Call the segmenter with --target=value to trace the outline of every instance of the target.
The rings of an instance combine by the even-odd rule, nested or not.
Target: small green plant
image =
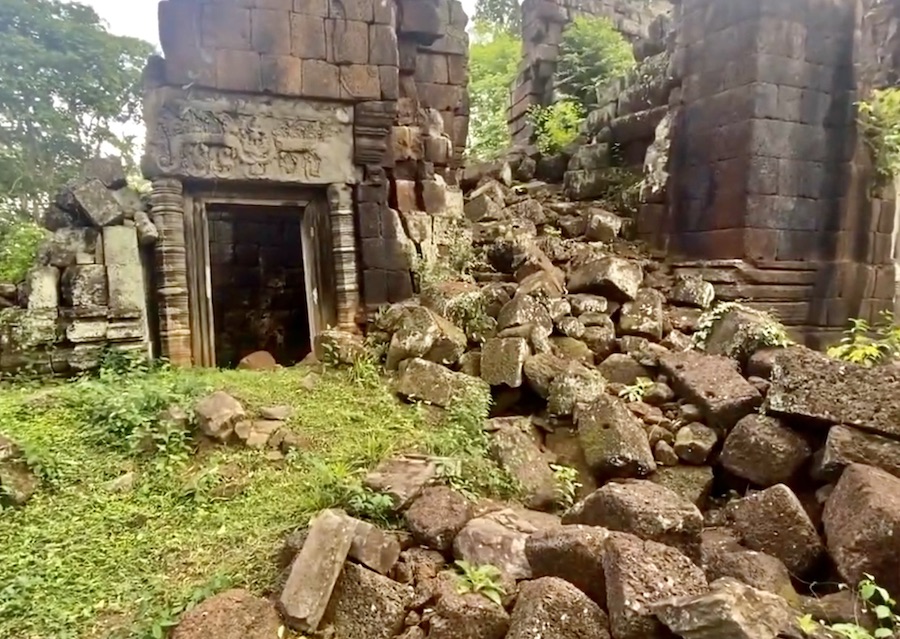
[[[574,505],[578,490],[583,486],[578,480],[578,471],[574,468],[564,465],[552,464],[551,469],[553,470],[557,493],[557,502],[562,508],[567,509]]]
[[[25,279],[27,272],[34,266],[40,245],[46,236],[45,231],[32,222],[15,220],[0,234],[0,282],[12,283],[17,284]]]
[[[485,565],[477,566],[462,560],[457,560],[454,565],[459,572],[457,589],[460,594],[466,594],[470,593],[479,594],[496,604],[502,607],[502,600],[506,592],[500,581],[502,575],[499,569],[492,565]]]
[[[858,119],[863,136],[872,154],[877,174],[877,185],[889,184],[900,171],[900,88],[891,87],[874,90],[868,101],[858,102]]]
[[[530,124],[534,127],[536,143],[541,152],[545,154],[555,154],[576,140],[579,134],[580,126],[586,116],[585,111],[581,104],[572,100],[563,100],[548,106],[534,106],[529,109],[528,116]]]
[[[634,384],[627,386],[619,392],[619,397],[624,399],[628,402],[638,402],[642,401],[651,388],[655,385],[653,380],[645,377],[641,377],[636,380]]]
[[[348,512],[352,515],[382,523],[391,522],[394,510],[393,498],[389,495],[373,491],[357,482],[352,482],[347,488],[347,494],[345,504]]]
[[[896,324],[892,313],[885,311],[880,314],[881,319],[874,326],[862,319],[850,319],[850,325],[841,341],[827,350],[827,354],[833,358],[868,367],[885,363],[900,355],[900,328]]]
[[[845,623],[827,624],[821,621],[817,621],[809,614],[798,619],[798,625],[805,634],[811,635],[820,627],[826,628],[839,635],[848,639],[888,639],[894,636],[894,632],[900,628],[900,615],[896,613],[897,603],[885,589],[877,584],[873,576],[865,573],[864,579],[860,581],[857,587],[857,595],[862,603],[865,612],[872,611],[879,626],[872,631],[856,623]]]

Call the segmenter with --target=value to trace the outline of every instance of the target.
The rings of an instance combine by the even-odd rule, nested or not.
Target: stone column
[[[155,264],[160,334],[161,355],[176,366],[192,366],[190,315],[189,309],[182,184],[178,179],[159,178],[153,181],[153,188],[151,196],[152,218],[159,232],[159,237],[155,249]]]
[[[356,248],[356,238],[351,187],[345,184],[331,184],[328,189],[328,197],[330,209],[330,220],[335,279],[337,320],[338,328],[349,331],[357,331],[356,316],[359,307],[359,293]]]

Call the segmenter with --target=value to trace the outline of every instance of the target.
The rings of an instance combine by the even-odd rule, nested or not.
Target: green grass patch
[[[277,586],[279,576],[275,556],[284,536],[324,506],[356,504],[382,506],[360,490],[359,474],[392,453],[416,449],[461,457],[467,472],[456,480],[470,490],[499,493],[510,487],[495,467],[485,462],[483,435],[474,426],[486,408],[465,406],[436,421],[424,407],[400,404],[374,371],[364,365],[350,370],[285,369],[278,372],[141,370],[43,388],[7,387],[0,389],[0,432],[17,441],[44,479],[44,486],[23,509],[0,511],[0,637],[55,639],[159,637],[187,605],[226,587],[241,586],[263,595]],[[288,425],[303,439],[303,447],[277,462],[267,458],[265,452],[236,448],[198,447],[189,430],[159,426],[158,411],[174,403],[188,409],[200,395],[221,388],[239,399],[251,415],[265,407],[288,404],[293,411]],[[114,490],[110,484],[130,471],[135,477],[131,490]],[[148,439],[154,444],[152,453],[138,453]]]

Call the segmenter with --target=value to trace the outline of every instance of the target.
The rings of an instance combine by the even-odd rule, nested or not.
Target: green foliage
[[[471,158],[478,160],[494,159],[508,147],[510,140],[506,119],[506,109],[512,84],[515,80],[522,47],[520,39],[507,29],[488,22],[475,22],[469,53],[469,66],[471,111],[468,153]]]
[[[858,102],[858,119],[864,138],[872,153],[880,184],[890,183],[900,171],[900,88],[893,87],[874,90],[869,100]]]
[[[498,29],[514,35],[520,34],[522,15],[520,7],[520,0],[477,0],[475,15],[476,20],[487,23]]]
[[[741,309],[763,320],[762,329],[753,334],[753,339],[749,346],[751,350],[767,347],[771,348],[786,347],[793,343],[783,325],[774,317],[768,313],[749,307],[737,301],[730,301],[726,302],[719,302],[710,309],[702,314],[698,322],[697,329],[693,337],[695,344],[701,349],[705,347],[715,325],[732,310]]]
[[[900,615],[896,613],[897,603],[890,595],[887,590],[877,584],[872,575],[866,574],[864,579],[860,581],[857,587],[857,595],[862,603],[866,612],[872,611],[877,621],[878,627],[873,630],[868,629],[856,623],[843,623],[829,624],[813,619],[812,615],[806,615],[798,619],[798,625],[803,632],[808,635],[814,634],[819,627],[827,628],[838,635],[847,639],[888,639],[895,636],[895,631],[900,629]]]
[[[829,348],[826,353],[833,358],[868,367],[886,363],[900,355],[900,326],[896,325],[893,313],[886,311],[881,313],[881,320],[873,326],[863,319],[850,319],[850,325],[840,343]]]
[[[581,16],[568,25],[563,34],[561,43],[556,75],[556,90],[564,98],[573,99],[587,111],[598,105],[596,87],[624,74],[635,66],[635,60],[631,46],[608,18]]]
[[[45,231],[32,222],[12,220],[0,234],[0,282],[13,283],[17,284],[25,279],[27,272],[33,266],[41,243],[46,236]]]
[[[551,468],[553,471],[557,492],[557,502],[562,508],[567,509],[574,505],[577,492],[582,486],[578,479],[578,471],[571,467],[563,465],[552,464]]]
[[[454,563],[459,572],[457,589],[460,594],[476,593],[483,596],[498,605],[502,607],[502,599],[506,591],[500,582],[501,574],[499,569],[491,565],[476,566],[465,561],[459,560]]]
[[[563,100],[547,107],[534,106],[530,108],[528,115],[530,122],[534,128],[537,146],[543,154],[555,154],[576,140],[579,134],[579,128],[586,114],[584,109],[578,102],[571,100]]]
[[[639,377],[634,384],[627,386],[619,392],[619,396],[629,402],[639,402],[643,400],[647,393],[654,385],[654,381],[645,377]]]
[[[388,495],[375,492],[356,481],[348,483],[346,499],[344,503],[349,514],[358,517],[371,520],[380,523],[390,523],[394,518],[394,506],[393,499]]]

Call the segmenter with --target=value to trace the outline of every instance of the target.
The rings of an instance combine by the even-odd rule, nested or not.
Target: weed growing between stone
[[[881,313],[881,320],[874,325],[862,319],[851,319],[849,328],[845,332],[841,342],[828,349],[827,354],[833,358],[868,367],[886,363],[895,359],[900,353],[900,330],[892,313],[886,311]]]
[[[500,582],[502,572],[494,566],[490,565],[475,566],[465,561],[460,560],[455,562],[455,566],[459,572],[457,579],[457,590],[462,594],[472,593],[481,595],[498,605],[502,605],[502,598],[506,593]]]
[[[872,575],[866,574],[857,586],[857,596],[863,605],[863,612],[872,612],[879,626],[873,632],[856,623],[843,623],[827,624],[822,621],[818,621],[808,614],[798,619],[800,628],[806,635],[810,636],[816,633],[820,627],[826,628],[838,636],[850,639],[884,639],[894,637],[896,631],[900,626],[900,615],[896,614],[897,603],[886,589],[877,584]]]
[[[370,364],[339,370],[286,369],[270,373],[162,369],[105,369],[101,376],[52,387],[7,387],[0,390],[0,431],[20,443],[45,484],[24,508],[0,512],[0,636],[23,638],[148,638],[160,636],[187,606],[229,586],[241,586],[262,594],[277,586],[278,571],[274,556],[287,533],[305,524],[317,510],[336,505],[381,522],[389,521],[387,505],[362,488],[361,473],[389,455],[414,450],[458,456],[461,481],[475,492],[508,489],[502,475],[484,456],[485,445],[478,420],[486,414],[486,404],[455,408],[441,424],[428,424],[422,408],[400,404]],[[290,427],[304,443],[281,461],[272,461],[260,450],[199,446],[189,416],[195,399],[213,390],[225,390],[241,401],[251,416],[267,406],[291,406]],[[156,420],[160,409],[181,407],[170,412],[170,420]]]

